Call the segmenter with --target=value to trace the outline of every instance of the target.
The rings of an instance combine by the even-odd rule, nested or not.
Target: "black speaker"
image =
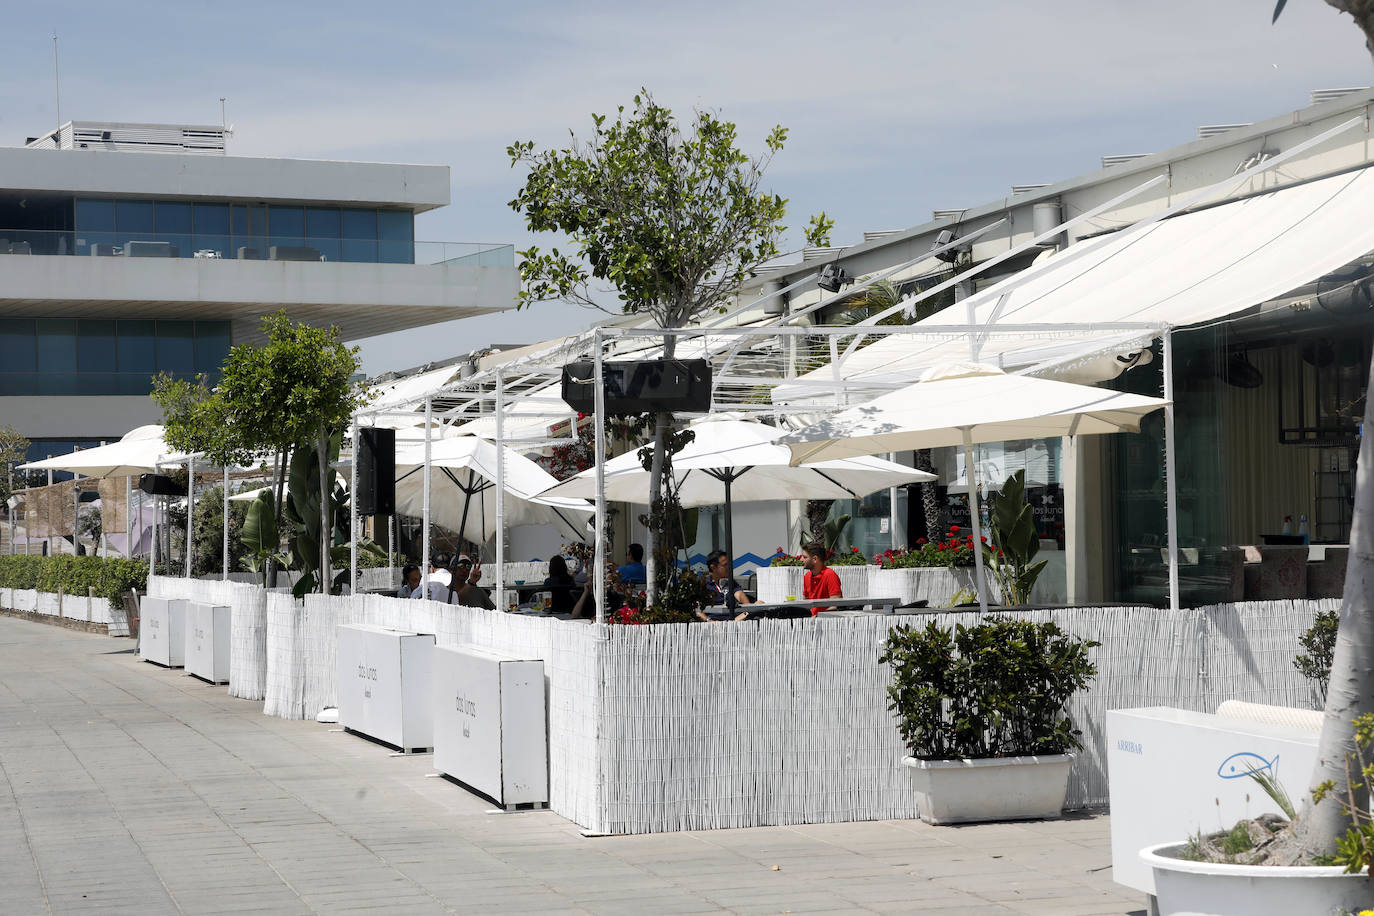
[[[359,439],[357,455],[357,510],[360,515],[394,515],[396,506],[395,489],[395,430],[386,428],[362,427],[358,429]]]
[[[709,410],[711,399],[711,367],[706,359],[602,362],[605,409],[608,415],[624,415],[658,411],[703,412]],[[564,366],[562,381],[562,397],[569,405],[583,413],[592,413],[595,408],[593,384],[594,361],[580,361]]]
[[[187,492],[185,487],[166,475],[156,474],[141,474],[139,480],[139,489],[147,494],[163,496],[185,496]]]

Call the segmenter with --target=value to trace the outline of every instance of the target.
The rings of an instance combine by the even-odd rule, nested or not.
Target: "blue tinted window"
[[[313,239],[336,239],[340,237],[341,220],[339,210],[331,208],[307,208],[305,212],[305,235]]]
[[[190,203],[172,202],[157,202],[155,215],[156,231],[160,233],[183,233],[188,234],[192,232],[192,207]]]
[[[195,371],[214,375],[218,373],[229,353],[230,345],[230,323],[226,321],[197,321],[195,325]]]
[[[240,237],[261,236],[266,234],[266,208],[261,206],[231,205],[232,233]]]
[[[157,325],[157,370],[183,376],[192,376],[195,370],[194,343],[194,321],[172,321],[158,320]]]
[[[341,238],[351,240],[364,240],[371,241],[377,239],[377,211],[373,210],[351,209],[343,209],[341,213]]]
[[[305,236],[305,226],[304,209],[300,207],[285,207],[271,206],[269,210],[269,226],[270,234],[275,238],[301,238]]]
[[[412,211],[380,210],[378,216],[379,238],[386,241],[413,241],[413,215]]]
[[[116,372],[116,322],[112,320],[91,320],[83,319],[78,322],[77,354],[79,372]]]
[[[225,204],[198,204],[194,204],[194,222],[193,231],[199,234],[220,235],[226,235],[230,233],[230,227],[229,206]]]
[[[0,319],[0,372],[31,372],[36,371],[35,322],[31,319]]]
[[[149,320],[122,320],[117,323],[117,340],[118,370],[122,373],[144,373],[151,374],[157,370],[156,355],[156,322]]]
[[[76,204],[76,229],[83,230],[101,232],[113,231],[115,227],[115,201],[107,200],[77,199]]]
[[[116,230],[122,234],[135,233],[150,233],[155,231],[154,220],[154,204],[150,201],[121,200],[116,202]]]
[[[36,323],[38,368],[40,372],[73,372],[77,370],[77,322],[73,319],[38,319]]]
[[[345,238],[340,244],[340,252],[339,261],[373,263],[378,261],[378,242],[374,240],[360,240]]]

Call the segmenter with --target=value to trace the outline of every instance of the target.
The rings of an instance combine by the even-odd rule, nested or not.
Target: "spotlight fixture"
[[[935,255],[937,259],[950,263],[956,262],[961,254],[971,251],[971,244],[965,244],[940,251]],[[943,229],[938,234],[931,248],[932,252],[949,245],[957,239],[952,229]]]
[[[832,293],[838,293],[842,286],[852,284],[854,280],[843,269],[836,264],[832,263],[824,266],[817,281],[819,289]]]

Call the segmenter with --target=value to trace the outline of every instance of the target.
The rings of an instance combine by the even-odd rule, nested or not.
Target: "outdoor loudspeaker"
[[[628,415],[660,411],[706,412],[711,404],[711,371],[709,362],[703,359],[603,362],[604,407],[608,415]],[[594,362],[580,361],[564,366],[562,380],[562,399],[581,413],[594,413]]]
[[[395,429],[364,427],[359,429],[359,439],[357,453],[357,512],[361,515],[394,515],[396,506],[395,489]]]
[[[159,474],[141,474],[139,480],[139,489],[147,494],[161,496],[186,496],[186,488],[167,476]]]

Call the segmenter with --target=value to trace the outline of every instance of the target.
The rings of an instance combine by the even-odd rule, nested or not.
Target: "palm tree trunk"
[[[1342,810],[1347,760],[1355,750],[1353,718],[1363,713],[1374,712],[1374,546],[1370,530],[1374,523],[1374,479],[1374,400],[1374,396],[1366,400],[1364,424],[1372,433],[1361,438],[1347,570],[1337,636],[1316,763],[1311,780],[1312,787],[1330,779],[1339,788],[1318,805],[1306,800],[1297,823],[1298,838],[1306,857],[1334,852],[1337,838],[1343,836],[1351,820]],[[1362,809],[1368,806],[1358,793],[1355,800]],[[1374,364],[1371,365],[1371,382],[1374,378]]]

